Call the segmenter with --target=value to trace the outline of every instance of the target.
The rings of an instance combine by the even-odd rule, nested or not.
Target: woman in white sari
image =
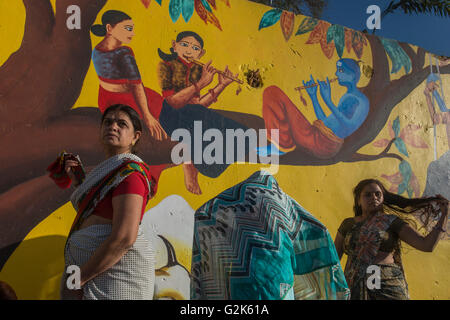
[[[77,213],[65,247],[65,270],[61,284],[61,298],[94,300],[103,299],[152,299],[154,282],[154,253],[150,244],[144,236],[140,223],[148,200],[155,194],[161,166],[148,166],[132,152],[142,133],[142,127],[138,115],[132,108],[122,105],[110,106],[103,115],[100,133],[100,138],[105,151],[106,159],[92,170],[83,181],[78,181],[73,172],[81,168],[80,160],[70,156],[63,159],[65,171],[72,180],[80,184],[70,198]],[[66,268],[74,264],[80,268],[80,289],[69,289],[71,279],[67,280],[69,275]]]

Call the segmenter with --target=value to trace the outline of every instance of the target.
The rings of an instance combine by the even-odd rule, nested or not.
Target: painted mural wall
[[[195,177],[185,176],[181,164],[162,171],[157,194],[148,204],[143,223],[146,234],[155,245],[157,256],[155,297],[162,299],[189,299],[189,276],[191,265],[194,213],[197,208],[224,190],[242,181],[259,169],[270,169],[283,190],[326,225],[333,237],[343,219],[352,216],[352,189],[360,180],[371,177],[380,179],[390,190],[409,198],[440,193],[450,199],[450,115],[449,111],[450,61],[438,58],[419,47],[354,31],[341,26],[242,0],[95,0],[16,0],[0,2],[0,112],[0,174],[0,279],[10,284],[20,299],[59,299],[59,282],[64,268],[63,249],[75,212],[69,200],[71,190],[60,190],[48,177],[46,168],[63,149],[79,154],[88,170],[103,160],[98,137],[99,121],[99,78],[91,57],[92,50],[102,39],[89,31],[107,9],[125,11],[134,21],[134,35],[127,45],[132,49],[145,87],[164,94],[173,89],[166,87],[160,51],[168,54],[180,31],[193,31],[202,36],[204,52],[197,56],[199,62],[208,63],[242,81],[231,81],[223,75],[216,75],[201,95],[221,85],[222,90],[210,103],[209,108],[243,128],[264,129],[279,129],[279,138],[269,136],[273,148],[263,147],[257,150],[259,156],[279,154],[279,167],[253,161],[238,161],[227,166],[204,166]],[[450,299],[450,278],[447,273],[450,260],[450,242],[447,235],[432,253],[424,253],[403,245],[404,266],[412,299]],[[141,156],[149,164],[169,163],[174,142],[152,140],[148,136],[141,143]],[[75,4],[81,13],[80,26],[71,17],[76,11],[66,9]],[[343,116],[348,120],[338,126],[337,118]]]

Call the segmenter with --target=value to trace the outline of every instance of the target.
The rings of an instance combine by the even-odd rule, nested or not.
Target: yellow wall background
[[[175,24],[171,21],[168,10],[169,1],[163,0],[161,7],[153,0],[147,10],[139,0],[109,0],[98,16],[97,24],[106,10],[115,9],[124,11],[134,19],[136,36],[129,45],[134,51],[145,86],[160,92],[156,71],[158,62],[157,47],[168,53],[171,42],[180,31],[189,30],[199,33],[205,41],[206,54],[201,61],[212,60],[215,67],[223,70],[226,65],[235,73],[239,71],[241,80],[246,66],[261,70],[265,86],[259,89],[242,86],[242,92],[236,96],[237,83],[233,83],[221,94],[214,108],[249,113],[262,116],[262,92],[265,87],[275,84],[286,92],[311,122],[316,118],[307,94],[308,107],[303,106],[294,88],[309,78],[310,74],[319,79],[332,78],[336,70],[337,52],[330,60],[324,56],[318,44],[306,45],[309,34],[291,37],[289,41],[285,41],[278,23],[271,27],[258,31],[259,21],[269,7],[242,0],[231,0],[231,9],[223,1],[217,0],[217,8],[214,12],[221,24],[223,31],[210,24],[206,25],[195,13],[187,24],[181,16]],[[279,171],[275,176],[283,190],[291,196],[327,226],[333,237],[343,219],[352,216],[352,188],[362,179],[370,177],[380,178],[389,187],[389,183],[381,178],[381,174],[393,174],[398,171],[398,159],[381,159],[372,162],[341,163],[330,166],[280,166]],[[58,287],[63,265],[63,248],[65,239],[75,214],[71,204],[67,203],[34,228],[10,258],[0,273],[0,279],[8,282],[16,291],[20,299],[58,299]],[[450,299],[450,278],[447,273],[450,262],[450,241],[441,241],[433,253],[420,252],[404,245],[403,258],[411,299]],[[147,209],[156,205],[163,199],[174,193],[180,195],[195,209],[217,194],[243,180],[255,171],[266,166],[253,164],[232,164],[219,178],[213,179],[199,175],[199,183],[204,193],[199,197],[187,192],[184,185],[181,166],[163,171],[157,196],[150,201]],[[423,94],[425,82],[420,85],[394,109],[389,118],[391,122],[399,115],[402,127],[412,123],[421,124],[420,136],[430,145],[428,149],[408,149],[410,155],[408,159],[420,183],[421,194],[424,190],[428,165],[433,159],[433,136],[432,125]],[[0,1],[0,65],[19,47],[23,36],[25,11],[21,0]],[[98,81],[92,62],[81,94],[74,107],[97,105]],[[441,125],[438,129],[438,157],[448,150],[446,140],[445,127]],[[335,104],[346,90],[342,87],[332,85],[332,96]],[[377,155],[381,150],[369,144],[359,152]],[[362,61],[371,65],[370,46],[365,46]],[[447,74],[443,77],[445,92],[449,94],[450,78]],[[375,140],[389,138],[387,125]],[[343,57],[357,59],[353,51],[349,54],[345,49]],[[362,75],[358,87],[367,85],[368,79]],[[294,34],[303,17],[297,15],[294,30]],[[181,261],[188,269],[191,261],[186,257]],[[92,46],[96,45],[101,39],[92,35]],[[397,78],[405,74],[403,70],[392,77]]]

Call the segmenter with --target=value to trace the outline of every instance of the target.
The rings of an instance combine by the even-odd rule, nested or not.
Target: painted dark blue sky
[[[405,14],[400,8],[398,11],[389,14],[381,21],[381,30],[376,30],[375,34],[384,37],[398,40],[420,46],[433,53],[441,55],[450,56],[450,17],[442,17],[431,14]],[[322,19],[332,23],[339,24],[358,30],[362,30],[366,28],[366,20],[370,15],[366,13],[367,7],[371,5],[378,5],[382,12],[388,5],[391,0],[329,0],[328,5],[323,14]]]

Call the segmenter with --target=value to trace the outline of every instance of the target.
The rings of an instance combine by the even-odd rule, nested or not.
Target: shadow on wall
[[[29,299],[50,300],[60,300],[59,289],[61,277],[64,268],[64,255],[63,257],[64,246],[67,238],[62,236],[47,236],[23,241],[17,248],[4,266],[0,273],[0,280],[7,280],[8,283],[15,291],[19,300]],[[1,248],[0,253],[4,250],[8,250],[8,248]]]

